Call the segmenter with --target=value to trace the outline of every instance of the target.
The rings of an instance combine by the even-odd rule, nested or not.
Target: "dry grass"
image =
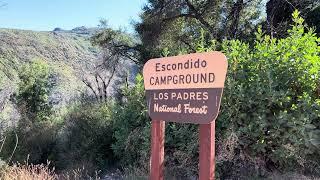
[[[58,179],[58,174],[57,176],[54,172],[54,168],[53,170],[49,169],[49,167],[50,166],[41,164],[42,165],[25,165],[17,164],[15,165],[6,167],[0,174],[0,179],[5,180],[54,180]]]
[[[67,172],[63,174],[56,174],[54,169],[49,168],[49,162],[48,164],[32,165],[28,165],[16,164],[12,166],[1,167],[0,170],[0,179],[3,180],[79,180],[83,179],[94,180],[99,180],[98,173],[96,173],[95,177],[90,177],[87,172],[83,169],[78,169],[70,171],[72,172]]]

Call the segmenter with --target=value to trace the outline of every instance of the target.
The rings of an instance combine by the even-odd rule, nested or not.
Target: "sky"
[[[119,27],[127,29],[129,32],[134,30],[131,23],[139,20],[139,14],[146,1],[147,0],[0,0],[0,28],[8,28],[23,29],[41,31],[50,31],[57,27],[68,30],[81,26],[92,27],[96,27],[99,23],[99,19],[107,19],[109,25],[114,28],[119,28]]]

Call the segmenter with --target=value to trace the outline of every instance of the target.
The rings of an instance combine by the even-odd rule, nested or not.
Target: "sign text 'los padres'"
[[[144,67],[143,73],[149,114],[153,120],[160,120],[180,122],[185,122],[199,124],[206,124],[212,122],[218,115],[227,69],[227,61],[225,56],[219,52],[210,52],[206,53],[197,53],[179,56],[169,57],[149,60]]]

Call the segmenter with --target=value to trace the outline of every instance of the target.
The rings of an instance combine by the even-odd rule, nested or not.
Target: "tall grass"
[[[0,167],[0,179],[3,180],[78,180],[82,179],[95,180],[100,180],[100,179],[97,172],[94,177],[89,176],[87,171],[84,168],[80,169],[73,170],[62,174],[58,174],[56,173],[54,168],[50,168],[50,162],[46,163],[48,164],[40,164],[36,165],[30,164],[15,164],[11,166],[6,166]]]
[[[16,164],[12,166],[8,166],[1,171],[3,172],[0,172],[0,179],[5,180],[54,180],[58,179],[58,175],[54,174],[54,169],[50,169],[48,165],[41,164],[39,165],[28,165]]]

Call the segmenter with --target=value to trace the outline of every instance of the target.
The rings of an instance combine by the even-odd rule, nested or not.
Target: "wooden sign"
[[[146,93],[149,116],[154,120],[160,120],[184,123],[204,124],[208,124],[216,119],[218,114],[227,70],[227,61],[225,56],[219,52],[209,52],[205,53],[197,53],[179,56],[161,58],[149,60],[145,65],[143,71],[144,81]]]
[[[215,124],[214,120],[217,118],[218,114],[227,71],[227,61],[225,56],[219,52],[208,52],[206,53],[198,53],[179,56],[162,58],[149,60],[145,65],[143,71],[144,81],[149,115],[152,119],[151,140],[151,149],[150,180],[163,180],[164,176],[163,170],[164,168],[164,147],[165,121],[171,121],[175,122],[200,124],[200,131],[199,135],[200,141],[199,166],[199,180],[213,180],[215,169],[214,157],[215,153]]]

